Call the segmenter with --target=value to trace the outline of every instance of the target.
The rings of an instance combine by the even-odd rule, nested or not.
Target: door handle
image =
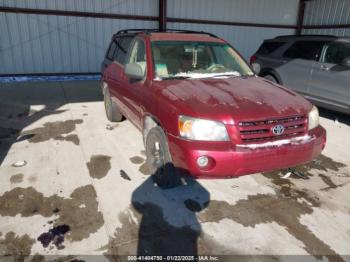
[[[320,69],[324,71],[329,71],[330,69],[330,68],[324,65],[321,65]]]

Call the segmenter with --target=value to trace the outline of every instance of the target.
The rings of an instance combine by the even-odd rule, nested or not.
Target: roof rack
[[[291,37],[296,37],[300,38],[307,37],[323,37],[334,38],[338,38],[337,36],[331,35],[327,35],[311,34],[307,34],[303,35],[283,35],[275,37],[274,39],[286,38]]]
[[[173,33],[177,33],[196,34],[201,34],[210,36],[216,38],[220,38],[214,34],[208,32],[200,31],[187,30],[173,29],[167,29],[166,31],[162,31],[158,29],[124,29],[126,30],[122,30],[118,31],[115,35],[128,34],[135,34],[143,32],[144,33],[148,34],[160,32],[158,33],[169,33],[169,32]]]

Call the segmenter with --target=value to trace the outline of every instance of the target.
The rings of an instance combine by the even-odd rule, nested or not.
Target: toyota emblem
[[[277,135],[281,135],[284,131],[285,130],[284,126],[280,125],[277,125],[273,127],[272,130],[273,134]]]

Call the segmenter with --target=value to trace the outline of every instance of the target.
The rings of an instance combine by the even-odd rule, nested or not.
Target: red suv
[[[176,31],[158,32],[154,30],[123,30],[114,35],[102,66],[102,77],[101,84],[107,117],[111,121],[121,121],[125,115],[143,134],[148,166],[157,182],[164,185],[171,184],[174,178],[178,176],[178,170],[182,170],[195,177],[217,178],[222,177],[231,177],[290,167],[310,161],[322,151],[326,142],[326,133],[324,128],[319,125],[319,117],[317,108],[296,93],[266,79],[257,77],[236,50],[225,41],[209,33],[188,31]]]

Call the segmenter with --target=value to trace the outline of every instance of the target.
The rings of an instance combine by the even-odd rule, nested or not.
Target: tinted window
[[[319,58],[319,55],[324,43],[325,42],[317,41],[297,41],[285,52],[283,56],[289,58],[297,59],[316,60]]]
[[[119,38],[117,43],[118,47],[115,60],[119,62],[119,63],[124,65],[128,50],[130,46],[131,42],[133,38],[134,37],[122,37],[124,38]]]
[[[325,53],[323,58],[323,62],[328,63],[337,64],[341,64],[344,59],[346,58],[350,58],[350,46],[349,44],[341,43],[330,43],[325,49]]]
[[[111,44],[107,53],[107,57],[109,60],[113,60],[114,58],[114,54],[116,50],[117,45],[116,44],[113,40],[113,42]]]
[[[262,55],[266,55],[270,54],[275,51],[283,45],[286,43],[284,42],[264,42],[259,49],[258,48],[257,54]]]

